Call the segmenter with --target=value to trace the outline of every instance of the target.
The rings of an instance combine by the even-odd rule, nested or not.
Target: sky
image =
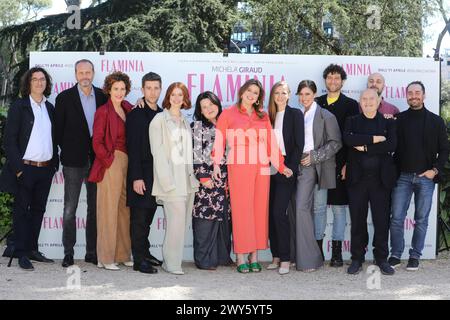
[[[423,49],[423,56],[433,56],[434,52],[433,48],[435,48],[437,40],[439,34],[442,30],[444,26],[444,22],[441,16],[438,16],[430,19],[429,24],[425,29],[426,38],[424,42]],[[61,13],[66,11],[66,5],[64,0],[52,0],[53,6],[49,9],[42,12],[42,16]],[[450,49],[450,35],[447,33],[443,39],[441,46],[441,53],[443,53],[445,49]],[[82,0],[81,8],[88,7],[91,2],[90,0]],[[444,2],[449,9],[450,7],[450,0],[445,0]],[[448,16],[450,17],[450,12]]]

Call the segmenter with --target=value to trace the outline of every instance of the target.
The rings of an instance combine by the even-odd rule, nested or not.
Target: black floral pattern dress
[[[214,180],[214,187],[209,189],[200,184],[199,190],[195,195],[193,211],[193,217],[202,219],[223,221],[225,219],[230,221],[231,213],[227,182],[227,169],[225,156],[220,166],[222,177],[220,181]],[[214,143],[216,129],[214,125],[210,122],[195,121],[190,124],[193,130],[194,173],[200,182],[204,179],[212,179],[213,171],[213,161],[211,157],[211,153]]]

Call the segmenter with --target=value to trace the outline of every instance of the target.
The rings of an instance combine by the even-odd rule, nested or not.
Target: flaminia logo
[[[144,64],[142,60],[116,60],[102,59],[101,62],[101,71],[104,72],[111,73],[109,72],[119,71],[128,73],[133,72],[144,72]]]

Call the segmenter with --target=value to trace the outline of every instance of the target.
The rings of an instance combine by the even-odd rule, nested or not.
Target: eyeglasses
[[[46,78],[33,78],[30,80],[34,83],[38,83],[37,82],[43,83],[46,82]]]

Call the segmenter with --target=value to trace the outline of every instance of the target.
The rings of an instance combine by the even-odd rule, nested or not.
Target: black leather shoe
[[[33,271],[34,269],[33,265],[29,259],[28,257],[24,256],[19,258],[19,264],[20,268],[25,270],[28,271]]]
[[[31,251],[29,255],[28,256],[29,259],[34,261],[48,263],[54,263],[54,260],[47,258],[40,252],[36,251]]]
[[[144,273],[150,274],[154,274],[158,272],[158,270],[152,266],[152,264],[147,260],[143,260],[142,262],[138,263],[135,262],[133,266],[133,270],[138,271]]]
[[[394,275],[395,271],[394,269],[388,262],[384,261],[385,262],[377,263],[377,265],[380,269],[381,273],[384,275]]]
[[[87,263],[91,263],[95,265],[99,264],[98,263],[97,256],[90,254],[86,254],[85,257],[85,262]]]
[[[66,268],[75,264],[74,263],[73,255],[65,255],[65,256],[62,263],[62,267]]]
[[[362,271],[362,263],[360,261],[356,260],[352,260],[351,264],[347,270],[347,273],[352,275],[356,275],[357,274],[361,271]]]
[[[155,256],[150,255],[150,257],[144,259],[147,260],[151,263],[151,265],[156,266],[162,266],[163,262],[154,257]]]

